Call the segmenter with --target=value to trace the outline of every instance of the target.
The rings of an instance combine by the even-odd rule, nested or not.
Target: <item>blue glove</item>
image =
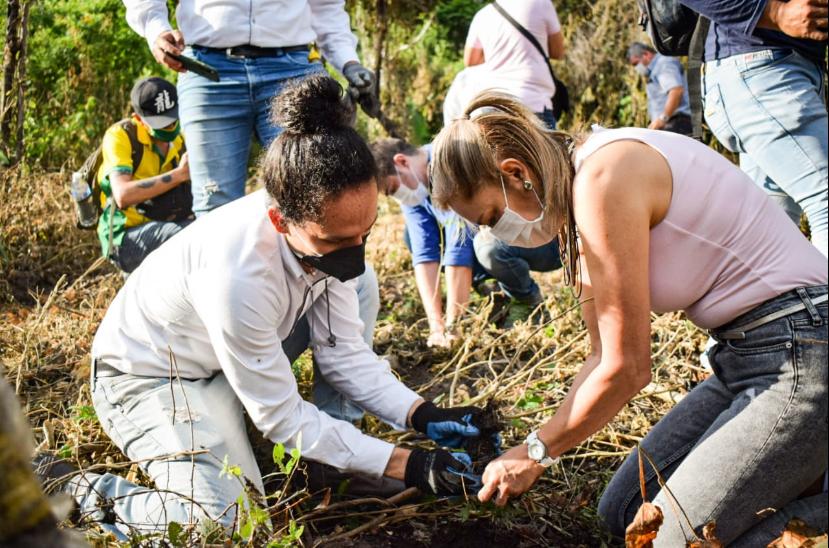
[[[411,418],[411,422],[414,429],[426,435],[442,447],[459,448],[463,443],[465,438],[472,438],[480,436],[480,431],[473,423],[476,416],[482,412],[480,408],[470,407],[438,408],[434,403],[427,401],[417,407]]]

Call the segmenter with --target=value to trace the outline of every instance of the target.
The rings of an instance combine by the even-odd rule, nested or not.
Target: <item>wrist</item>
[[[413,427],[412,418],[417,409],[426,401],[421,397],[416,400],[411,407],[408,413],[407,412],[407,417],[406,422],[408,426]]]
[[[426,433],[428,423],[434,413],[438,408],[433,402],[424,400],[413,409],[410,418],[410,422],[413,429],[424,434]]]
[[[663,112],[657,118],[663,122],[668,122],[670,119],[671,115],[668,114]]]
[[[384,476],[402,481],[405,479],[408,462],[411,452],[411,450],[399,447],[394,447],[384,472]]]

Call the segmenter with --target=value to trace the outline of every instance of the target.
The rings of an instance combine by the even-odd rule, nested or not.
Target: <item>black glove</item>
[[[353,101],[359,104],[366,114],[374,118],[378,117],[380,113],[380,103],[377,95],[376,78],[375,74],[370,70],[366,68],[358,62],[349,62],[343,69],[343,75],[349,83],[349,93]]]
[[[444,449],[429,450],[414,448],[411,453],[407,462],[404,481],[407,487],[416,487],[425,494],[444,496],[475,494],[482,486],[480,476],[471,473],[471,461],[466,453],[450,453]]]
[[[445,447],[457,448],[461,446],[465,438],[480,436],[480,429],[473,424],[475,417],[483,411],[479,408],[470,406],[466,407],[440,408],[431,402],[427,401],[417,407],[411,418],[412,427],[419,432],[425,434],[439,445]]]

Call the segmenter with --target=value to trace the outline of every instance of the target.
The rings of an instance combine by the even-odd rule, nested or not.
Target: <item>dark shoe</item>
[[[62,492],[67,482],[80,471],[79,469],[66,460],[57,457],[48,453],[38,453],[33,459],[32,463],[34,472],[43,487],[44,492],[51,494]]]

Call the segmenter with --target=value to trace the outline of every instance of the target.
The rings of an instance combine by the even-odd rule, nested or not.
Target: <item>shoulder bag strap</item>
[[[534,35],[513,18],[503,7],[499,5],[497,1],[493,1],[492,5],[498,12],[502,16],[531,43],[542,56],[554,82],[556,80],[552,66],[549,60],[548,54],[543,48]]]

